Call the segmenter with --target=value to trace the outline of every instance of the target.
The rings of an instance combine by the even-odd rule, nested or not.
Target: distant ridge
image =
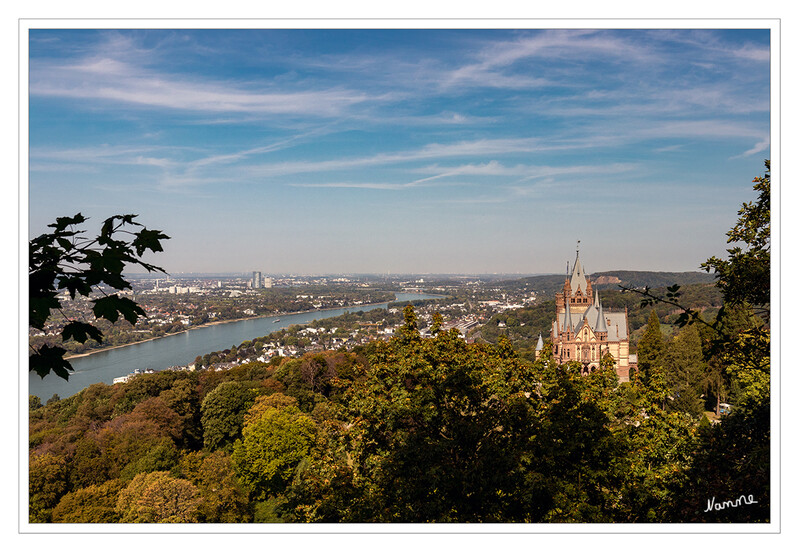
[[[694,284],[712,283],[716,280],[713,274],[695,271],[687,272],[630,271],[619,270],[588,274],[595,289],[607,289],[618,290],[620,286],[640,288],[647,286],[651,288],[657,288],[677,284],[682,286]],[[503,287],[511,287],[524,286],[544,296],[552,296],[562,288],[565,275],[550,275],[534,276],[502,282]]]

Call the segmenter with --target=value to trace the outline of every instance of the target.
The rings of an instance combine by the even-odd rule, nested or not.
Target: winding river
[[[366,311],[388,307],[388,303],[374,304],[265,317],[231,322],[201,327],[177,334],[94,353],[90,355],[69,359],[74,369],[67,382],[51,373],[43,379],[33,372],[29,372],[29,394],[36,395],[44,402],[55,394],[62,398],[68,397],[95,383],[103,382],[111,385],[114,378],[126,375],[137,369],[148,369],[161,370],[171,366],[190,364],[198,355],[222,350],[238,345],[244,341],[263,336],[295,324],[305,324],[318,320],[335,317],[350,312]],[[412,293],[395,293],[396,301],[401,302],[436,298],[441,296]]]

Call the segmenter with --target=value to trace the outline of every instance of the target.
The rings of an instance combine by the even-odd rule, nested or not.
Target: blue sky
[[[171,235],[164,252],[151,259],[172,273],[258,271],[269,273],[543,273],[564,271],[579,239],[585,270],[695,270],[708,256],[723,255],[740,203],[754,199],[750,184],[770,155],[769,30],[175,30],[31,30],[29,35],[30,231],[36,236],[56,217],[81,212],[96,221],[120,212],[138,213],[140,222]]]

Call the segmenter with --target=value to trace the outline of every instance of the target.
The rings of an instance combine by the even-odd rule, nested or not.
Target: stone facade
[[[616,369],[620,382],[629,381],[629,330],[626,311],[611,311],[603,308],[598,291],[594,291],[590,279],[584,272],[578,253],[571,275],[566,277],[562,291],[556,294],[556,316],[551,328],[550,335],[554,355],[560,364],[573,361],[583,364],[583,373],[589,373],[597,368],[603,355],[608,352],[614,357]],[[543,340],[540,336],[535,354],[538,358],[543,347]]]

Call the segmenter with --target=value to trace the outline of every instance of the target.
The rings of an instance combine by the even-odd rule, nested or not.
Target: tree
[[[203,399],[201,406],[201,418],[205,448],[211,451],[219,449],[231,449],[236,438],[240,435],[246,413],[255,400],[254,392],[243,383],[229,381],[220,384]]]
[[[263,500],[282,492],[290,482],[297,466],[308,454],[313,444],[317,430],[313,420],[294,406],[284,406],[279,408],[267,407],[259,417],[244,428],[242,438],[235,443],[232,457],[241,481],[249,488],[256,500]]]
[[[439,331],[434,339],[421,339],[412,307],[404,309],[405,323],[389,343],[375,342],[370,346],[369,363],[346,389],[340,421],[330,420],[325,431],[327,446],[317,448],[300,471],[288,494],[288,509],[302,521],[387,522],[449,522],[526,520],[529,516],[529,491],[521,463],[532,430],[530,402],[535,385],[531,366],[518,358],[506,339],[496,346],[467,344],[456,330]]]
[[[67,491],[68,487],[67,476],[67,466],[64,458],[50,453],[40,454],[29,454],[29,518],[32,523],[50,522],[52,510]]]
[[[115,509],[120,491],[126,487],[126,483],[118,479],[114,479],[101,484],[78,489],[65,495],[53,510],[52,521],[56,523],[114,523],[119,521],[119,515]]]
[[[148,251],[155,252],[162,251],[161,241],[170,238],[158,230],[149,230],[134,220],[137,215],[115,215],[105,220],[98,236],[92,239],[85,237],[85,231],[79,228],[88,219],[79,213],[72,217],[58,217],[55,222],[47,226],[54,231],[38,236],[29,242],[29,323],[32,328],[43,330],[53,310],[59,311],[67,322],[60,333],[63,342],[73,339],[84,344],[89,338],[101,342],[104,334],[94,325],[83,321],[69,319],[64,313],[59,295],[63,289],[74,300],[77,294],[87,297],[98,292],[103,296],[92,299],[94,316],[115,323],[121,316],[133,325],[146,312],[131,299],[114,294],[106,295],[103,286],[118,290],[130,289],[132,285],[121,276],[126,265],[137,265],[147,270],[165,272],[161,268],[143,261],[143,255]],[[61,378],[68,379],[72,366],[64,357],[66,351],[63,347],[44,344],[37,349],[30,347],[29,368],[43,378],[52,371]]]
[[[238,480],[230,455],[220,450],[209,453],[203,451],[187,453],[180,461],[180,476],[188,480],[198,488],[201,501],[199,505],[199,521],[206,523],[238,523],[251,521],[248,496],[246,491]]]
[[[119,495],[116,507],[121,523],[185,523],[198,521],[200,499],[198,489],[187,480],[171,477],[168,472],[161,471],[137,475]]]
[[[758,308],[758,314],[762,317],[768,317],[767,306],[770,302],[770,160],[765,160],[766,170],[764,176],[754,178],[754,188],[759,194],[756,202],[745,203],[738,212],[739,218],[736,224],[727,234],[729,243],[742,243],[744,247],[738,246],[728,249],[728,259],[724,260],[714,256],[701,265],[707,272],[713,270],[717,279],[717,285],[723,293],[726,303],[734,305],[746,303]]]
[[[43,405],[40,398],[38,396],[34,395],[29,395],[29,410],[31,411],[36,410],[40,408],[42,408]]]
[[[667,368],[665,373],[666,383],[670,389],[671,400],[667,403],[670,409],[685,412],[698,419],[703,415],[704,407],[700,397],[703,375],[707,370],[698,327],[695,323],[683,328],[667,346],[664,364]]]
[[[664,349],[663,338],[658,317],[654,309],[651,314],[643,335],[637,345],[638,365],[645,383],[647,383],[654,377],[654,373],[662,368],[662,360]]]
[[[682,312],[676,323],[682,326],[693,320],[705,326],[708,344],[704,351],[710,366],[719,369],[724,366],[737,398],[732,413],[723,417],[721,423],[704,430],[686,478],[689,483],[670,508],[669,516],[676,521],[731,522],[768,522],[770,514],[770,331],[768,327],[770,295],[770,164],[767,159],[765,176],[754,178],[754,188],[759,194],[756,203],[745,203],[739,211],[739,219],[727,235],[729,243],[736,242],[742,245],[728,249],[728,259],[710,258],[702,267],[715,273],[725,304],[712,322],[703,320],[699,312],[679,304],[678,286],[671,286],[666,297],[660,297],[644,289],[642,304],[665,303],[679,308]],[[718,500],[735,500],[742,495],[753,497],[757,502],[744,508],[726,508],[719,511],[706,511],[707,501],[714,497]],[[705,379],[721,394],[724,390],[718,381],[722,374],[716,373]]]

